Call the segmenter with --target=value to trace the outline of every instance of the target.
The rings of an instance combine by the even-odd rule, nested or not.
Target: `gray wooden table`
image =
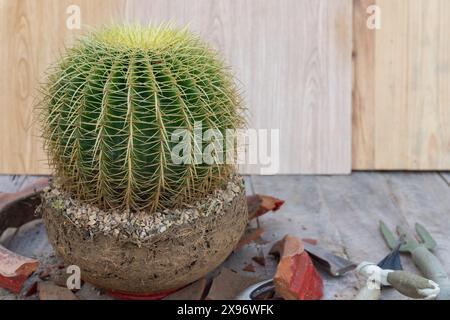
[[[415,222],[423,223],[439,244],[435,252],[450,274],[450,173],[369,173],[361,172],[346,176],[274,176],[266,177],[258,176],[246,177],[246,181],[248,192],[271,195],[287,201],[281,210],[275,213],[269,213],[251,223],[258,224],[265,229],[262,241],[248,245],[231,256],[224,265],[241,273],[262,278],[269,278],[273,275],[276,265],[276,261],[267,256],[272,244],[288,233],[301,238],[310,238],[317,239],[319,245],[347,258],[357,263],[364,261],[379,262],[389,251],[378,230],[378,222],[382,220],[392,227],[399,224],[412,229]],[[353,271],[341,278],[332,278],[322,273],[325,285],[325,299],[352,299],[361,281]],[[37,177],[11,176],[0,176],[0,192],[9,192],[18,190]],[[403,256],[402,261],[405,269],[419,273],[408,256]],[[403,297],[392,290],[384,290],[383,299],[402,299]],[[252,261],[252,257],[263,255],[267,257],[266,266],[260,266]],[[241,270],[250,263],[255,266],[255,274]]]
[[[268,177],[254,176],[250,178],[254,192],[278,197],[286,201],[280,212],[267,214],[259,219],[259,224],[266,230],[263,237],[267,244],[253,244],[231,257],[227,263],[238,271],[251,261],[251,257],[263,252],[267,253],[273,243],[288,233],[303,238],[313,238],[318,240],[318,244],[357,263],[364,261],[379,262],[389,251],[378,229],[378,224],[381,219],[393,228],[400,224],[412,230],[416,222],[423,224],[431,233],[439,245],[435,251],[450,274],[450,174],[428,173],[368,173],[363,172],[345,176],[278,176]],[[357,278],[356,273],[352,272],[341,278],[331,278],[322,273],[325,284],[325,299],[348,299],[353,297],[362,280]],[[271,260],[268,267],[263,268],[254,264],[258,275],[267,279],[274,273],[274,264]],[[405,255],[402,259],[404,269],[418,273],[409,256]],[[392,290],[385,290],[382,299],[403,299],[404,297]]]

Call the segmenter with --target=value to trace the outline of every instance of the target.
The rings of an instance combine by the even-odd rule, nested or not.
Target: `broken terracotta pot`
[[[35,208],[40,204],[40,198],[39,194],[48,184],[48,178],[41,178],[17,193],[4,193],[0,194],[0,227],[1,243],[7,245],[10,239],[21,225],[35,219]],[[38,261],[30,258],[19,255],[7,249],[0,244],[0,286],[9,290],[15,293],[19,293],[25,281],[38,267]]]
[[[274,284],[277,292],[283,299],[290,300],[315,300],[320,299],[323,295],[323,283],[321,278],[308,254],[304,249],[302,241],[294,236],[288,235],[275,244],[270,252],[271,254],[278,255],[280,259],[274,279]]]
[[[21,290],[24,283],[29,276],[37,269],[38,265],[38,261],[33,259],[22,256],[12,252],[0,245],[0,286],[9,290],[14,293],[18,294]]]
[[[9,228],[17,228],[26,223],[36,218],[35,215],[35,209],[40,203],[40,192],[49,185],[49,178],[43,178],[37,180],[19,192],[13,193],[4,193],[0,194],[0,235],[5,230]]]
[[[246,198],[248,210],[248,216],[249,221],[257,218],[261,216],[270,211],[278,211],[285,201],[269,196],[256,194],[256,195],[247,196]],[[261,236],[265,230],[262,228],[252,228],[248,226],[244,234],[234,249],[234,251],[238,251],[243,247],[253,242],[263,242]]]
[[[284,203],[284,201],[277,198],[271,196],[255,194],[256,195],[247,196],[247,203],[249,214],[249,220],[251,220],[261,216],[270,211],[278,211]]]
[[[266,265],[266,261],[264,256],[255,256],[251,259],[254,261],[259,265],[261,266],[265,266]]]
[[[251,263],[247,264],[242,270],[247,272],[251,272],[253,273],[255,272],[255,268],[253,264]]]

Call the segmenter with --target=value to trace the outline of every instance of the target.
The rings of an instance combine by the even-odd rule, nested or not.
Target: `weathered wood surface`
[[[341,234],[334,224],[332,218],[333,213],[326,203],[319,178],[311,176],[286,176],[264,177],[254,176],[252,178],[256,193],[267,194],[277,197],[286,201],[281,210],[275,213],[269,213],[260,218],[260,224],[266,230],[262,238],[268,242],[262,249],[266,255],[273,243],[281,239],[287,234],[291,234],[300,238],[311,238],[319,240],[320,245],[346,258],[345,249]],[[350,299],[356,291],[354,287],[358,284],[358,280],[352,273],[340,279],[335,279],[321,272],[324,282],[325,299]]]
[[[450,272],[450,189],[448,184],[437,174],[417,174],[411,175],[405,174],[399,175],[386,176],[385,180],[386,189],[390,193],[393,204],[400,214],[400,223],[413,228],[416,222],[420,223],[425,226],[437,242],[436,254],[443,263],[448,273]]]
[[[399,224],[408,227],[412,230],[416,222],[423,224],[437,241],[436,254],[450,274],[450,173],[355,173],[350,176],[285,176],[263,177],[259,176],[245,177],[248,194],[257,193],[275,196],[286,201],[282,208],[276,213],[270,212],[252,223],[265,229],[261,242],[250,244],[232,255],[224,265],[248,276],[257,276],[264,279],[273,277],[277,262],[266,255],[274,242],[289,234],[302,238],[316,238],[319,245],[357,263],[364,261],[379,262],[389,251],[378,229],[378,221],[383,220],[392,228]],[[352,272],[341,278],[332,278],[322,273],[325,284],[325,299],[351,299],[362,281]],[[17,177],[11,183],[12,177],[2,176],[0,180],[0,190],[12,189],[11,185],[23,185],[25,178]],[[402,255],[404,269],[418,273],[408,255]],[[405,298],[392,290],[383,290],[383,299],[400,299]],[[251,259],[261,255],[266,256],[266,266],[260,266]],[[254,265],[256,273],[246,272],[242,270],[249,262]]]
[[[450,173],[448,172],[444,173],[441,173],[442,178],[449,184],[450,187]]]
[[[42,177],[43,176],[38,176],[16,175],[0,175],[0,193],[9,193],[16,192],[20,190],[33,182]]]
[[[252,176],[251,180],[255,193],[271,195],[286,201],[280,210],[274,214],[270,212],[259,218],[259,225],[265,229],[262,243],[253,243],[236,252],[227,262],[228,266],[244,274],[253,275],[242,270],[247,264],[252,262],[252,257],[262,255],[266,256],[266,267],[258,266],[255,262],[256,275],[262,278],[269,278],[274,275],[276,267],[276,260],[267,255],[274,243],[289,234],[302,238],[313,238],[319,240],[321,245],[345,257],[345,248],[341,240],[341,236],[332,221],[330,211],[323,200],[316,177],[312,176],[278,176],[270,177]],[[350,299],[356,292],[354,288],[358,283],[358,279],[352,274],[336,280],[321,271],[325,286],[325,299]]]
[[[413,229],[416,222],[423,224],[437,241],[436,253],[450,274],[450,186],[436,173],[355,173],[350,176],[285,176],[265,177],[253,176],[252,179],[256,193],[270,194],[287,201],[278,213],[269,213],[260,218],[260,224],[266,230],[262,237],[270,243],[263,245],[255,245],[249,246],[232,258],[236,265],[236,269],[242,266],[261,250],[266,253],[273,243],[288,233],[304,238],[316,238],[320,245],[357,263],[364,261],[379,262],[389,251],[378,229],[379,220],[383,220],[392,228],[399,224]],[[335,279],[324,276],[326,298],[335,299],[351,298],[356,291],[353,287],[360,284],[353,272],[344,277]],[[404,254],[402,261],[405,269],[418,273],[409,256]],[[384,290],[383,299],[400,299],[405,298],[392,290]],[[257,273],[269,277],[274,268],[258,268]]]

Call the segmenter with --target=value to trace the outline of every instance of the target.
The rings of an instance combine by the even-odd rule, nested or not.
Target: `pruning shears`
[[[417,240],[412,236],[401,226],[397,226],[396,232],[404,242],[399,248],[400,252],[406,253],[410,253],[415,264],[425,277],[435,282],[439,285],[440,291],[436,298],[438,300],[450,300],[450,280],[443,266],[436,256],[431,252],[437,245],[437,244],[428,231],[420,224],[416,223],[415,228],[417,234],[421,241]],[[388,246],[393,249],[397,246],[398,240],[386,225],[384,222],[380,221],[380,230]]]
[[[404,241],[400,240],[390,254],[376,265],[372,263],[366,262],[361,263],[356,271],[367,279],[366,283],[355,297],[354,300],[378,300],[381,296],[381,290],[383,286],[391,286],[404,295],[416,299],[434,299],[439,294],[440,290],[439,286],[435,282],[403,270],[400,258],[400,248]]]

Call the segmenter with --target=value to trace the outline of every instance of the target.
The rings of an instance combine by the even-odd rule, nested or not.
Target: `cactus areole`
[[[66,265],[80,266],[83,279],[99,287],[126,293],[158,293],[183,287],[215,269],[233,250],[244,232],[248,217],[243,179],[235,172],[236,130],[243,126],[241,103],[232,75],[218,55],[197,37],[185,29],[175,29],[167,25],[148,27],[134,25],[109,27],[90,33],[68,50],[49,72],[39,110],[48,157],[54,170],[55,183],[42,193],[40,209],[50,243]]]
[[[218,55],[197,37],[185,29],[177,29],[163,25],[151,27],[131,26],[113,26],[96,31],[81,39],[71,48],[67,50],[58,63],[50,70],[44,89],[44,96],[40,110],[44,140],[49,159],[61,187],[75,199],[93,204],[103,209],[119,209],[142,210],[150,214],[162,209],[178,207],[209,194],[215,189],[223,185],[234,172],[234,165],[224,161],[225,148],[213,152],[215,161],[201,161],[202,150],[194,137],[211,129],[219,133],[210,139],[223,139],[226,130],[236,130],[242,126],[240,101],[232,75]],[[180,163],[173,160],[173,152],[180,141],[174,133],[181,129],[187,132],[189,144],[182,148],[184,161]]]

